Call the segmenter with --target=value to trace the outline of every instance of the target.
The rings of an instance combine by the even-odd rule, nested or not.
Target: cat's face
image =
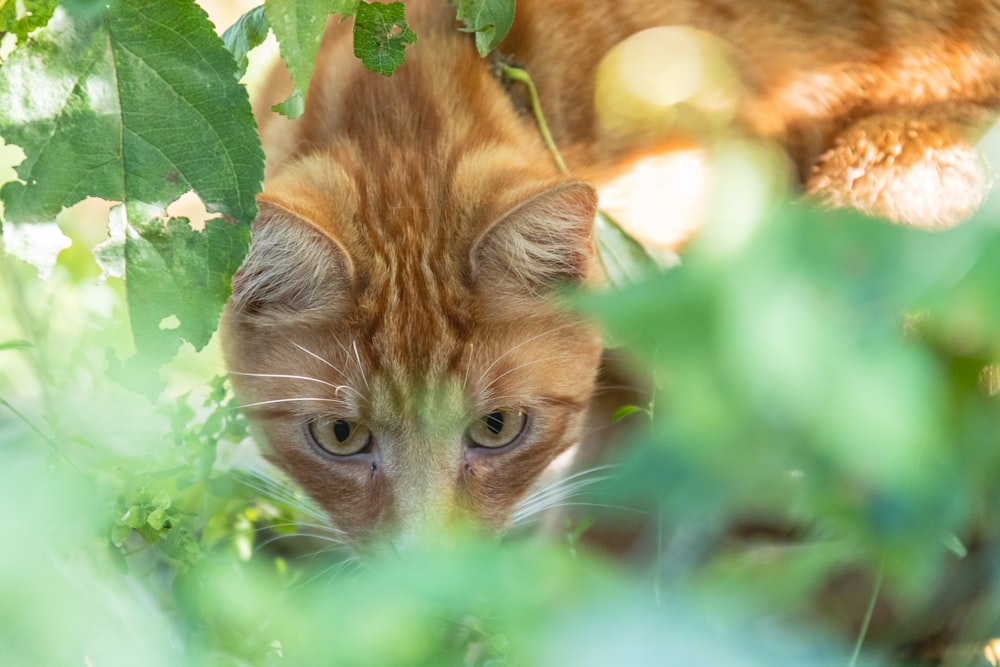
[[[500,171],[488,179],[457,166],[447,193],[430,193],[417,187],[407,199],[395,198],[340,164],[317,160],[295,169],[263,195],[251,255],[234,281],[234,295],[223,321],[224,344],[234,386],[266,455],[296,479],[329,514],[333,523],[359,548],[388,543],[401,550],[432,541],[454,524],[470,523],[496,535],[507,528],[516,505],[553,459],[579,439],[602,348],[593,327],[552,303],[556,286],[583,280],[589,269],[595,201],[591,187],[575,182],[537,182],[517,170]],[[390,173],[384,178],[397,193],[408,189]],[[482,204],[485,186],[494,193]]]

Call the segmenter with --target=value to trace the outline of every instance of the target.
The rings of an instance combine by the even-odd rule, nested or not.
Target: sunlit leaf
[[[250,51],[263,43],[269,34],[270,28],[264,6],[260,5],[246,12],[232,25],[223,33],[222,38],[226,49],[230,51],[237,63],[238,69],[238,78],[242,78],[248,65],[248,55]]]
[[[170,358],[184,339],[189,342],[199,350],[207,343],[215,329],[218,316],[230,293],[230,278],[241,262],[249,246],[249,228],[219,219],[208,220],[203,231],[193,230],[186,219],[174,218],[164,225],[155,222],[130,231],[126,239],[126,279],[128,287],[129,314],[138,350],[149,359],[164,361]],[[172,327],[168,320],[172,315],[178,319]]]
[[[26,40],[31,32],[46,25],[53,16],[58,0],[23,0],[23,12],[18,11],[19,3],[14,0],[1,0],[0,5],[0,34],[7,32],[15,34],[20,42]]]
[[[137,0],[119,0],[108,5],[102,19],[86,20],[57,16],[46,29],[11,55],[0,71],[0,132],[7,142],[22,146],[27,156],[16,171],[22,182],[7,183],[0,192],[8,220],[28,222],[51,221],[60,210],[88,196],[151,206],[160,210],[189,189],[198,193],[208,210],[247,224],[253,217],[262,174],[262,159],[245,90],[235,81],[235,66],[202,10],[191,2],[148,3]]]

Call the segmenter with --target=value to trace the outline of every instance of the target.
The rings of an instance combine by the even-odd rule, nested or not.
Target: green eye
[[[482,416],[472,423],[467,432],[468,439],[473,446],[494,449],[504,447],[513,443],[519,438],[526,429],[528,420],[525,412],[515,409],[494,411]]]
[[[347,456],[363,452],[369,446],[371,435],[368,428],[359,423],[337,418],[320,418],[309,423],[307,429],[310,438],[313,444],[325,452],[335,456]]]

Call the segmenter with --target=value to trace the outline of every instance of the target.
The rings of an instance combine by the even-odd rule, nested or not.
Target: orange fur
[[[587,181],[559,175],[515,89],[508,91],[456,27],[453,10],[440,0],[411,0],[407,16],[419,36],[404,65],[391,79],[366,71],[352,54],[349,25],[332,24],[320,53],[304,116],[293,124],[263,111],[289,91],[279,72],[257,107],[269,165],[251,256],[234,280],[234,296],[222,321],[226,359],[265,451],[321,503],[336,526],[361,545],[389,539],[397,549],[421,543],[449,523],[470,521],[499,533],[507,527],[516,504],[555,457],[579,440],[599,361],[601,344],[593,327],[558,306],[552,297],[561,284],[581,284],[591,279],[596,191]],[[576,176],[597,182],[626,170],[630,160],[692,144],[690,137],[603,132],[594,112],[594,74],[603,55],[622,39],[652,25],[689,25],[714,34],[731,46],[743,90],[734,114],[742,131],[783,142],[806,191],[834,206],[852,206],[925,227],[951,224],[977,206],[986,184],[969,141],[1000,97],[1000,8],[994,0],[813,0],[622,0],[597,5],[587,0],[518,0],[516,24],[499,51],[531,72],[557,142]],[[528,426],[510,447],[492,450],[470,441],[471,426],[494,413],[513,419],[523,412]],[[332,455],[310,442],[310,429],[335,420],[351,424],[352,433],[372,434],[365,449],[344,455]]]

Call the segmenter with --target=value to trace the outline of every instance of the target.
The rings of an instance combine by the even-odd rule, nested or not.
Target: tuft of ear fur
[[[308,221],[272,202],[261,201],[258,217],[254,220],[252,242],[248,257],[233,279],[233,290],[230,306],[235,313],[258,318],[263,322],[291,317],[309,317],[328,314],[342,307],[351,289],[353,269],[350,258],[343,246]]]
[[[512,281],[534,293],[549,291],[564,283],[581,283],[589,276],[594,250],[594,221],[597,211],[597,196],[593,186],[586,182],[572,181],[549,188],[518,205],[489,226],[474,244],[470,255],[474,279],[481,284]]]

